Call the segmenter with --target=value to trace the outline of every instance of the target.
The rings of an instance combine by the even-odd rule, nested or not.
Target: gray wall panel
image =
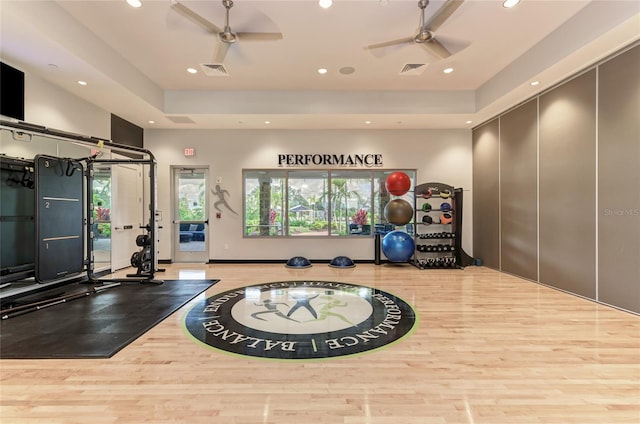
[[[499,247],[499,148],[499,121],[496,119],[474,130],[473,135],[473,208],[474,213],[473,220],[473,256],[482,260],[485,266],[496,269],[500,268]]]
[[[502,116],[500,120],[500,172],[501,266],[503,271],[537,281],[537,115],[537,100],[534,99]]]
[[[640,46],[631,50],[602,65],[599,69],[598,170],[598,250],[599,257],[598,280],[598,300],[640,313]]]
[[[595,183],[596,161],[595,153],[596,91],[596,71],[592,70],[540,96],[539,138],[540,244],[540,282],[590,298],[596,298],[595,275]]]

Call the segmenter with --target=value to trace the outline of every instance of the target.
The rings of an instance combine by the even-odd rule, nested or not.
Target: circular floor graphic
[[[273,359],[309,359],[338,357],[362,353],[383,347],[408,335],[416,323],[416,313],[410,305],[394,295],[369,287],[345,283],[325,281],[282,281],[249,286],[231,290],[217,294],[194,305],[185,316],[184,324],[189,334],[205,345],[234,354]]]

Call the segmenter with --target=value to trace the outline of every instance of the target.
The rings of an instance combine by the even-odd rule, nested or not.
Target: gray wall
[[[598,158],[598,292],[600,301],[627,309],[637,311],[640,300],[640,98],[640,46],[602,65],[599,69]]]
[[[499,208],[499,139],[500,123],[497,119],[487,123],[473,131],[472,143],[473,165],[472,179],[473,183],[473,248],[474,256],[482,259],[484,265],[496,269],[500,269]],[[482,252],[480,256],[477,252]]]
[[[539,98],[539,212],[540,216],[539,253],[540,282],[591,298],[595,298],[595,141],[596,137],[595,128],[596,71],[592,70],[545,94]]]
[[[480,258],[486,266],[640,314],[640,96],[640,46],[635,46],[589,69],[473,130],[473,223],[474,256]]]
[[[536,119],[538,103],[535,99],[500,117],[500,190],[501,262],[502,270],[532,280],[537,280],[538,274],[536,258],[538,249],[537,236],[538,227],[537,200],[537,131]]]

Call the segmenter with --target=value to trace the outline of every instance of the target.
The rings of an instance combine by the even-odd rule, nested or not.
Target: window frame
[[[382,193],[384,177],[398,169],[355,169],[351,168],[319,169],[302,169],[298,168],[288,169],[247,168],[242,170],[242,228],[243,238],[252,239],[281,238],[304,238],[311,239],[326,238],[339,239],[372,238],[376,234],[378,225],[382,223],[387,230],[388,225],[382,211],[387,201],[397,197],[390,194],[386,190]],[[320,234],[291,234],[292,229],[290,215],[290,176],[294,179],[303,180],[306,174],[311,181],[317,174],[326,180],[326,192],[320,193],[320,197],[327,197],[323,212],[327,222],[327,232]],[[340,234],[340,228],[334,228],[335,223],[333,210],[332,181],[335,179],[369,180],[368,198],[364,203],[368,203],[368,230],[353,232],[349,229]],[[249,195],[258,197],[252,200],[253,208],[260,208],[259,199],[259,194],[254,192],[260,189],[260,182],[250,184],[246,181],[261,178],[258,176],[268,176],[270,181],[277,179],[281,180],[280,204],[276,206],[276,213],[279,218],[279,224],[274,231],[269,230],[269,234],[262,234],[260,228],[263,224],[247,224],[248,204],[247,200]],[[414,204],[412,191],[417,181],[417,169],[401,169],[410,177],[412,182],[410,192],[400,197],[411,198],[410,203]],[[344,226],[351,215],[347,206],[347,213],[341,222]],[[317,210],[312,207],[313,213],[312,223],[315,222]],[[249,232],[250,228],[257,227],[259,231]],[[269,209],[274,209],[270,202]],[[311,197],[317,200],[317,196],[313,195]],[[269,194],[271,202],[274,198]],[[269,229],[272,224],[270,219]],[[356,210],[361,206],[357,205]]]

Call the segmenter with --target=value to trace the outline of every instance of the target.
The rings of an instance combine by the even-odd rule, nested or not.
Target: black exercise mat
[[[144,284],[127,282],[91,295],[82,297],[36,311],[2,320],[0,327],[0,358],[5,359],[95,358],[109,358],[214,284],[220,280],[165,280],[163,284]],[[82,284],[73,284],[63,290],[68,293],[75,293],[84,289]],[[90,290],[92,286],[86,285],[86,290]]]

